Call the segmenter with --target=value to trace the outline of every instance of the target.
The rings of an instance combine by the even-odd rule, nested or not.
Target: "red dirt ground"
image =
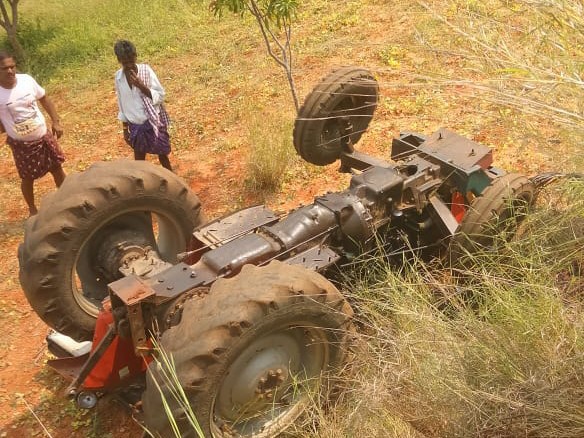
[[[18,275],[17,248],[22,238],[26,210],[20,194],[19,182],[9,149],[0,145],[0,188],[2,192],[0,215],[0,242],[3,256],[0,260],[0,334],[0,438],[29,436],[76,437],[139,437],[143,432],[121,406],[113,401],[103,400],[96,411],[79,411],[62,395],[68,383],[45,366],[48,357],[44,340],[48,329],[30,308],[19,286]],[[245,173],[245,149],[237,147],[224,151],[216,147],[218,139],[241,141],[241,127],[235,126],[228,132],[220,122],[230,105],[219,99],[194,113],[180,114],[180,108],[192,108],[192,103],[181,101],[178,81],[166,83],[169,95],[174,97],[167,108],[175,120],[174,137],[187,147],[176,148],[171,157],[176,173],[184,178],[201,199],[207,216],[212,218],[238,207],[263,202],[257,194],[242,190],[242,177]],[[71,94],[63,92],[51,95],[61,115],[65,132],[61,144],[67,156],[65,170],[69,173],[82,170],[95,161],[130,157],[130,151],[121,138],[121,130],[115,120],[117,112],[113,84],[106,80],[92,88]],[[493,143],[505,138],[499,119],[464,124],[461,119],[473,119],[472,110],[479,111],[469,100],[470,92],[456,97],[456,90],[451,90],[448,99],[449,108],[440,109],[412,107],[407,111],[398,104],[414,100],[416,91],[406,87],[385,87],[381,84],[386,102],[377,109],[375,123],[359,145],[360,151],[386,154],[392,137],[402,128],[430,134],[441,125],[458,130],[464,126],[467,135],[477,140]],[[335,166],[310,172],[310,185],[300,178],[286,183],[280,201],[274,199],[272,207],[279,210],[287,210],[309,201],[317,194],[338,188],[344,179],[337,176]],[[515,170],[531,173],[535,168],[546,168],[545,159],[531,148],[521,159],[514,159],[516,152],[502,144],[499,150],[498,164],[505,168],[511,162]],[[346,62],[306,57],[302,65],[304,75],[299,88],[302,97],[332,65],[346,65]],[[388,34],[385,30],[392,24],[393,18],[388,12],[385,17],[376,13],[377,33],[369,35],[368,45],[378,47],[387,42]],[[37,197],[55,189],[49,177],[44,177],[36,186]],[[403,72],[388,72],[384,78],[386,86],[404,79]],[[370,53],[370,59],[348,53],[354,64],[371,65],[376,55]],[[188,67],[182,59],[164,67],[169,71],[181,71]],[[194,121],[205,130],[201,133],[192,128]],[[273,74],[281,73],[272,65]],[[104,90],[111,90],[104,100]]]
[[[2,335],[0,342],[0,437],[45,436],[60,437],[113,436],[142,437],[142,431],[122,405],[112,400],[101,400],[95,411],[80,411],[63,395],[68,383],[46,366],[47,354],[45,339],[49,329],[31,309],[19,286],[17,248],[22,239],[24,222],[28,214],[20,193],[18,176],[8,147],[3,145],[0,149],[0,179],[3,197],[0,219],[0,239],[4,256],[0,261],[0,270],[3,274],[0,280],[0,331]],[[210,130],[204,137],[185,131],[175,133],[182,142],[193,146],[186,149],[175,150],[171,155],[171,161],[177,174],[184,178],[203,203],[205,213],[208,218],[216,217],[242,204],[249,205],[263,202],[255,193],[241,192],[245,162],[244,151],[236,148],[225,152],[218,151],[215,145],[217,135],[226,135],[216,121],[218,111],[207,108],[207,112],[197,115],[199,123]],[[64,120],[64,135],[60,142],[68,158],[64,166],[67,173],[84,170],[94,161],[131,157],[131,152],[121,138],[121,131],[115,119],[117,113],[115,95],[96,103],[92,89],[72,101],[64,94],[55,94],[51,96]],[[321,184],[301,186],[289,185],[287,200],[276,202],[279,210],[289,209],[309,200],[322,188]],[[49,175],[36,182],[37,207],[42,195],[55,189]],[[176,125],[187,125],[179,113],[174,119]],[[91,120],[71,114],[84,112],[92,115]],[[236,139],[239,134],[234,131],[228,134]],[[173,105],[180,108],[181,102],[176,99]],[[328,169],[322,174],[335,173],[334,169]],[[238,197],[238,204],[233,201],[235,192]],[[169,112],[173,115],[173,106],[169,106]]]
[[[143,433],[121,405],[113,401],[104,401],[96,412],[80,412],[63,396],[67,382],[44,365],[47,359],[45,339],[49,329],[31,309],[18,284],[17,247],[21,240],[24,221],[27,215],[25,205],[20,196],[19,182],[9,149],[3,145],[0,154],[0,177],[2,181],[3,197],[0,222],[0,237],[4,256],[0,263],[2,275],[0,283],[0,325],[2,336],[0,340],[0,437],[45,436],[59,437],[110,436],[138,437]],[[227,156],[204,150],[211,145],[192,137],[197,146],[197,153],[188,151],[171,154],[171,158],[177,174],[186,178],[192,188],[202,199],[207,217],[213,217],[230,206],[223,201],[229,198],[229,189],[239,185],[242,161],[236,150]],[[116,158],[129,158],[131,154],[119,135],[119,128],[115,120],[115,99],[109,99],[102,108],[92,107],[93,120],[107,120],[105,126],[94,134],[92,121],[70,121],[65,114],[64,133],[61,144],[67,156],[66,173],[81,170],[94,161]],[[53,190],[52,182],[47,175],[36,184],[37,204],[40,195]],[[78,146],[86,135],[97,135],[94,145],[108,145],[106,150],[95,147],[89,150]],[[51,96],[62,114],[69,103],[65,97]],[[217,185],[216,174],[218,168],[222,169],[222,181],[231,183]]]

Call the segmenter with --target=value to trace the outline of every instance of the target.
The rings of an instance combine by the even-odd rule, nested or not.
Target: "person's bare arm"
[[[54,135],[58,138],[62,137],[63,131],[60,124],[60,120],[54,104],[46,95],[39,99],[39,101],[50,117],[52,122],[52,131]]]
[[[123,132],[123,136],[126,143],[131,146],[129,126],[128,123],[124,122],[122,122]]]

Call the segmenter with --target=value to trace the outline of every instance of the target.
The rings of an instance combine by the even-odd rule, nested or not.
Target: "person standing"
[[[7,135],[7,143],[11,148],[18,173],[21,179],[21,189],[31,217],[37,213],[34,196],[34,181],[50,172],[57,187],[61,186],[66,176],[62,167],[65,157],[57,142],[63,133],[55,106],[47,96],[45,91],[29,74],[16,74],[16,66],[13,56],[7,52],[0,50],[0,116],[1,128]],[[52,128],[48,129],[44,116],[37,106],[38,100],[51,118]]]
[[[170,139],[168,132],[169,118],[163,104],[165,92],[156,75],[148,64],[136,64],[137,56],[136,48],[132,42],[125,40],[118,40],[114,45],[114,52],[121,66],[115,75],[115,88],[118,100],[119,111],[118,118],[122,122],[124,138],[127,144],[133,149],[135,160],[144,160],[147,153],[157,155],[162,166],[172,171],[170,161],[168,156],[171,150]]]

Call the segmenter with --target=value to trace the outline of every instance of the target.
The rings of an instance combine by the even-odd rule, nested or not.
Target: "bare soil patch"
[[[353,64],[373,69],[379,77],[382,98],[369,132],[364,135],[358,147],[361,151],[387,157],[392,137],[403,129],[429,134],[442,125],[457,130],[473,139],[495,147],[496,161],[500,166],[529,174],[549,168],[550,156],[562,156],[555,131],[550,126],[548,138],[532,142],[529,136],[513,142],[505,124],[512,114],[493,111],[488,104],[476,104],[480,98],[462,85],[448,88],[412,86],[406,79],[422,72],[429,62],[438,62],[431,56],[412,51],[412,47],[404,46],[399,70],[382,65],[378,54],[386,47],[398,45],[406,39],[407,34],[388,30],[411,29],[414,20],[380,4],[362,10],[361,17],[368,17],[358,34],[345,36],[353,43],[339,53],[334,46],[327,58],[311,54],[301,57],[297,62],[298,84],[301,98],[334,66]],[[17,249],[22,237],[26,209],[21,197],[18,178],[8,146],[0,146],[0,188],[2,192],[0,215],[0,273],[0,334],[0,438],[30,436],[72,437],[141,436],[142,431],[120,404],[110,399],[103,400],[95,411],[80,411],[62,394],[68,383],[45,365],[48,356],[44,339],[49,330],[30,308],[19,287]],[[246,144],[245,130],[233,109],[239,97],[254,99],[247,82],[259,83],[267,78],[278,78],[281,73],[276,66],[268,63],[254,79],[242,78],[241,86],[231,85],[194,96],[181,90],[182,78],[197,66],[196,54],[170,59],[158,68],[169,75],[161,78],[170,96],[168,109],[174,120],[173,136],[174,148],[171,161],[176,171],[200,197],[207,217],[212,218],[240,207],[265,202],[275,210],[285,211],[311,201],[316,195],[346,187],[347,175],[338,175],[336,164],[323,168],[294,164],[280,191],[267,199],[245,188],[246,160],[250,145]],[[51,95],[62,117],[65,133],[61,143],[67,157],[65,169],[68,173],[85,170],[92,162],[131,157],[131,152],[122,139],[111,78],[104,78],[103,82],[80,92],[70,93],[64,88]],[[48,175],[36,184],[37,199],[55,188]],[[459,61],[456,54],[440,55],[439,63],[451,67],[454,75]],[[281,91],[275,111],[291,105],[285,92]],[[545,156],[541,151],[548,140],[554,149]],[[285,90],[285,83],[279,79],[273,79],[279,89]],[[253,56],[262,59],[263,48],[259,47]],[[334,42],[342,47],[342,40]]]

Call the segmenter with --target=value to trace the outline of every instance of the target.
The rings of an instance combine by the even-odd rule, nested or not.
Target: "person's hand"
[[[60,122],[56,121],[58,122],[53,121],[52,126],[52,132],[56,137],[58,140],[63,134],[63,130],[60,124]]]
[[[129,79],[131,84],[137,87],[141,90],[142,90],[147,87],[146,86],[138,76],[136,71],[132,70],[130,70],[129,75]]]
[[[130,134],[128,126],[124,126],[123,129],[123,134],[124,140],[127,144],[131,146],[130,139]]]
[[[136,70],[131,69],[126,71],[126,77],[129,85],[138,88],[141,92],[141,93],[150,98],[153,98],[150,90],[139,77]]]

